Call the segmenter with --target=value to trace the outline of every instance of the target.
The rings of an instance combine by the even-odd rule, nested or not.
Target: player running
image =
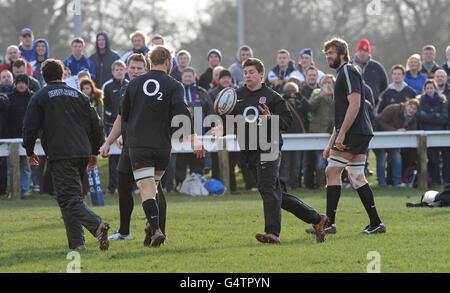
[[[292,121],[292,116],[285,102],[280,95],[265,85],[264,80],[265,69],[263,64],[259,59],[251,58],[243,63],[245,85],[237,90],[237,103],[233,110],[225,119],[230,119],[230,115],[243,116],[245,120],[245,144],[241,145],[242,138],[236,127],[233,132],[237,133],[241,151],[244,155],[256,159],[257,169],[258,189],[263,200],[263,206],[265,222],[265,234],[257,234],[256,239],[261,243],[281,244],[279,236],[281,231],[281,209],[287,210],[306,223],[312,224],[315,230],[317,243],[325,240],[324,228],[327,221],[327,216],[318,213],[296,197],[282,191],[279,179],[279,168],[281,156],[281,148],[282,144],[281,131],[287,129]],[[275,116],[279,116],[279,128],[272,134],[271,125],[267,126],[267,141],[278,141],[274,156],[269,155],[269,151],[260,147],[262,143],[261,138],[258,134],[256,145],[258,149],[252,149],[252,133],[249,129],[259,129],[265,119],[269,125]],[[213,130],[218,136],[222,132],[220,127]]]

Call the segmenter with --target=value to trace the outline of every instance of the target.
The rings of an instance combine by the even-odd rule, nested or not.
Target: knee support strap
[[[154,179],[155,177],[155,168],[153,167],[151,167],[144,170],[136,171],[133,172],[134,177],[137,185],[140,187],[140,181],[146,179]]]
[[[349,160],[346,159],[341,157],[335,156],[330,156],[328,159],[328,167],[341,167],[345,168],[347,165],[349,161]]]
[[[358,163],[352,163],[347,166],[346,169],[348,173],[348,176],[352,185],[355,190],[358,189],[366,184],[367,184],[367,180],[366,180],[364,171],[365,167],[365,162],[362,162]]]

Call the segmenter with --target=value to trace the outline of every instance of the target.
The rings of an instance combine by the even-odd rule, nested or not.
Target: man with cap
[[[380,94],[386,90],[388,86],[388,79],[386,71],[382,64],[376,61],[371,58],[371,47],[370,42],[366,39],[362,39],[359,44],[356,51],[355,57],[351,64],[357,65],[361,68],[362,72],[363,79],[368,86],[372,89],[373,95],[375,102],[375,106],[378,106]]]
[[[299,78],[302,82],[306,82],[306,73],[307,69],[311,66],[314,66],[313,54],[312,49],[308,48],[305,48],[300,52],[299,57],[297,68],[295,72],[295,76]],[[320,83],[321,80],[325,75],[322,71],[318,70],[318,78],[317,82]]]
[[[217,49],[212,49],[208,52],[207,57],[207,59],[209,63],[209,67],[208,68],[200,77],[198,84],[201,87],[207,90],[208,90],[212,88],[211,84],[213,77],[213,69],[221,64],[222,60],[222,56],[221,52]]]
[[[26,59],[29,63],[30,62],[34,61],[36,57],[35,48],[33,48],[34,40],[34,36],[32,31],[28,28],[25,28],[21,31],[20,36],[20,42],[19,49],[21,52],[22,57]]]

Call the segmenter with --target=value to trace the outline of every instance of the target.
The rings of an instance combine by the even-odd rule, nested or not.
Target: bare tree
[[[397,63],[404,64],[409,55],[419,52],[426,43],[434,44],[438,49],[438,62],[443,62],[445,58],[443,51],[450,42],[448,31],[450,24],[448,0],[381,0],[382,7],[378,15],[367,14],[367,7],[371,0],[314,0],[284,0],[280,1],[260,0],[245,0],[245,42],[252,47],[257,57],[262,59],[268,69],[275,65],[275,55],[277,50],[284,48],[290,50],[293,59],[297,61],[300,50],[306,47],[313,48],[315,62],[321,70],[330,72],[322,52],[323,42],[335,36],[342,37],[349,43],[352,56],[360,39],[365,38],[370,40],[373,50],[372,56],[388,68]],[[207,66],[205,53],[212,48],[221,49],[224,56],[224,65],[228,66],[234,62],[237,49],[237,22],[236,1],[223,1],[215,0],[208,11],[211,15],[210,21],[201,23],[197,38],[181,45],[193,53],[194,65],[201,70]]]

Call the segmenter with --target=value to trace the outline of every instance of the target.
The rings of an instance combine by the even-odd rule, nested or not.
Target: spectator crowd
[[[412,54],[404,65],[398,64],[390,68],[391,84],[387,71],[379,61],[373,59],[370,41],[363,38],[359,43],[351,63],[357,66],[364,80],[366,102],[369,106],[372,121],[375,131],[381,131],[446,130],[450,128],[449,103],[450,45],[445,50],[446,62],[441,66],[436,63],[437,51],[433,45],[425,45],[420,54]],[[128,57],[136,53],[147,56],[154,46],[164,45],[164,37],[155,34],[149,41],[144,33],[137,31],[130,35],[130,50],[122,55],[112,49],[108,35],[104,31],[96,35],[95,51],[89,56],[85,50],[86,44],[82,38],[74,38],[70,44],[72,53],[63,62],[65,66],[64,81],[69,85],[82,91],[89,99],[104,123],[105,136],[109,135],[119,111],[120,88],[128,82]],[[286,133],[331,133],[334,125],[333,94],[335,79],[334,75],[326,74],[315,66],[312,48],[303,48],[296,56],[281,48],[274,56],[275,67],[267,72],[266,84],[282,96],[293,117],[293,123]],[[20,44],[8,46],[3,60],[0,55],[0,139],[22,137],[23,119],[29,102],[34,93],[45,85],[40,70],[42,63],[50,57],[49,43],[44,38],[36,39],[31,29],[25,28],[20,33]],[[206,69],[202,73],[191,67],[191,53],[184,49],[176,51],[171,76],[184,85],[186,100],[189,106],[201,108],[203,117],[213,113],[213,105],[217,94],[223,89],[229,87],[239,88],[245,85],[242,63],[256,53],[248,46],[241,46],[236,53],[236,62],[226,67],[220,50],[214,48],[205,54]],[[280,178],[285,188],[322,188],[326,185],[325,170],[327,163],[322,156],[322,151],[287,151],[282,154]],[[376,158],[376,173],[379,186],[408,186],[418,165],[416,149],[387,148],[374,150]],[[164,189],[168,192],[179,191],[188,171],[200,174],[210,174],[218,180],[220,167],[217,153],[208,153],[205,158],[199,159],[192,154],[172,154],[170,165],[163,180]],[[427,149],[428,161],[429,186],[433,187],[450,182],[450,146],[439,148],[431,147]],[[30,168],[25,157],[20,157],[21,194],[28,197],[32,192],[43,193],[51,189],[46,185],[45,158],[40,158],[40,166]],[[256,190],[256,162],[237,153],[229,153],[231,190],[237,191],[236,166],[243,176],[246,190]],[[118,186],[117,171],[118,155],[109,157],[109,174],[108,193],[116,193]],[[0,158],[0,195],[8,194],[8,183],[9,171],[7,158]],[[372,173],[366,166],[366,173]]]

